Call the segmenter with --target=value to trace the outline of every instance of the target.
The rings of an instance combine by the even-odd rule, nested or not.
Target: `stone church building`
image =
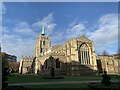
[[[54,69],[55,75],[93,75],[97,72],[101,72],[104,70],[102,69],[109,71],[108,68],[104,67],[105,65],[101,63],[106,60],[102,57],[104,56],[99,56],[95,54],[94,45],[93,41],[90,40],[86,37],[84,35],[80,37],[76,38],[72,38],[68,41],[63,44],[64,45],[59,45],[51,46],[51,41],[49,36],[45,35],[44,28],[43,26],[42,28],[42,34],[38,36],[37,41],[35,45],[34,53],[34,57],[29,57],[23,56],[21,62],[20,61],[19,73],[25,74],[30,73],[40,74],[49,75],[51,71],[51,69]],[[118,73],[117,70],[118,70],[120,61],[117,58],[116,62],[117,60],[118,67],[116,67],[116,73]],[[112,61],[116,60],[112,57],[110,57],[114,60]],[[112,73],[115,73],[113,69]],[[106,57],[108,59],[109,59],[107,55]],[[114,64],[113,67],[111,68],[114,68]]]

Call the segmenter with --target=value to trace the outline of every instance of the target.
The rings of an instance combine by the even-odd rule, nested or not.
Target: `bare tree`
[[[120,54],[120,48],[118,48],[117,53],[118,54]]]
[[[110,54],[105,50],[103,50],[102,55],[106,56]]]
[[[119,47],[117,51],[118,57],[120,60],[120,49]]]

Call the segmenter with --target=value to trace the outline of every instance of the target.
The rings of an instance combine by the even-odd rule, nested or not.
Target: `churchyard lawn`
[[[64,78],[62,79],[43,79],[42,76],[38,75],[26,75],[19,74],[15,75],[12,75],[8,76],[8,82],[9,84],[18,83],[24,83],[37,82],[52,82],[65,81],[88,81],[91,80],[89,81],[94,80],[100,80],[101,78],[101,76],[64,76]]]
[[[23,88],[30,90],[28,89],[32,90],[31,89],[33,90],[37,88],[62,88],[62,90],[65,88],[65,90],[68,88],[72,88],[70,89],[75,88],[81,88],[88,89],[88,83],[81,83],[79,84],[64,84],[50,85],[36,85],[26,86]]]
[[[84,88],[89,90],[88,85],[91,81],[98,81],[100,82],[102,77],[100,75],[92,76],[64,76],[64,78],[62,79],[43,79],[43,77],[39,75],[32,75],[28,74],[24,75],[20,74],[16,74],[8,76],[8,84],[20,84],[22,85],[24,89],[20,89],[23,90],[32,90],[42,88],[64,88],[62,89],[66,88],[65,90],[68,88],[82,88],[80,89]],[[114,80],[114,78],[117,79],[117,76],[111,76]],[[51,84],[43,84],[43,85],[40,83],[53,83]],[[31,83],[29,84],[31,85],[23,85],[27,83],[27,84]],[[66,82],[68,83],[63,83]],[[34,84],[37,83],[36,85]],[[69,83],[70,82],[72,83]]]

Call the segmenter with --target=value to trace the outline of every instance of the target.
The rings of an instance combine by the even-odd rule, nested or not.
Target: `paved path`
[[[39,82],[25,83],[20,83],[10,84],[7,85],[11,86],[21,86],[34,85],[44,85],[57,84],[71,84],[84,83],[88,83],[101,82],[100,80],[93,80],[89,81],[65,81],[51,82]],[[112,82],[118,82],[118,80],[112,80]]]

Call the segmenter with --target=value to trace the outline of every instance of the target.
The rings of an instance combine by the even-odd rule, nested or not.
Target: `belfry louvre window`
[[[60,68],[60,62],[58,58],[56,60],[56,68]]]
[[[43,41],[43,45],[45,46],[45,41]]]
[[[40,54],[42,51],[42,47],[40,50]]]

